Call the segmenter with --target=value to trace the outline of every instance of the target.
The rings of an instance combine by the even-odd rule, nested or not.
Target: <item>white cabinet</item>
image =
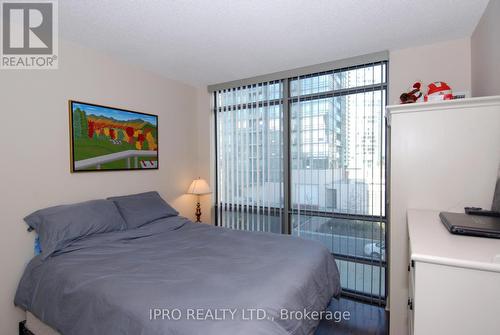
[[[408,271],[409,279],[408,318],[409,334],[422,335],[445,334],[462,335],[471,334],[492,335],[500,333],[500,239],[493,239],[451,235],[440,221],[437,211],[421,210],[409,210],[407,216],[409,236],[410,254]]]
[[[488,208],[491,204],[500,161],[500,96],[455,100],[443,102],[387,106],[387,112],[390,123],[390,171],[389,196],[390,202],[388,254],[389,274],[389,290],[388,303],[390,311],[390,335],[406,334],[408,327],[406,308],[409,286],[407,267],[408,263],[408,236],[406,216],[409,208],[433,209],[441,211],[460,211],[466,206],[474,206]]]

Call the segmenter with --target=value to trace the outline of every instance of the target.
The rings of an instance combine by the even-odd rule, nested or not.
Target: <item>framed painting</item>
[[[144,113],[76,101],[70,100],[69,105],[71,164],[71,172],[131,170],[145,170],[158,169],[158,116]]]

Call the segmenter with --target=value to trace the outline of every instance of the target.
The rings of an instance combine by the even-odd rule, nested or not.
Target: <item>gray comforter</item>
[[[311,334],[319,322],[315,320],[284,317],[282,309],[293,311],[320,311],[326,308],[331,298],[340,292],[338,269],[329,251],[318,243],[282,235],[236,231],[207,225],[193,223],[182,217],[169,217],[133,230],[99,234],[77,241],[43,261],[37,256],[28,265],[19,284],[15,299],[16,305],[31,312],[40,319],[65,335],[162,334],[252,334]]]

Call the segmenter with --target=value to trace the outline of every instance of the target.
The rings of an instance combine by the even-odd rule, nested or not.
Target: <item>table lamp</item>
[[[198,196],[196,208],[196,222],[201,222],[201,214],[200,195],[203,195],[211,193],[210,188],[208,184],[204,179],[199,178],[194,180],[193,180],[187,192],[189,194],[193,194]]]

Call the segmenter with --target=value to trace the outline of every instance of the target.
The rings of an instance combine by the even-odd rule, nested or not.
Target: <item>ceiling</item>
[[[359,55],[377,51],[396,49],[470,36],[486,7],[489,0],[261,0],[66,0],[59,1],[60,33],[62,38],[103,51],[126,62],[139,65],[155,73],[196,86],[225,82]]]

